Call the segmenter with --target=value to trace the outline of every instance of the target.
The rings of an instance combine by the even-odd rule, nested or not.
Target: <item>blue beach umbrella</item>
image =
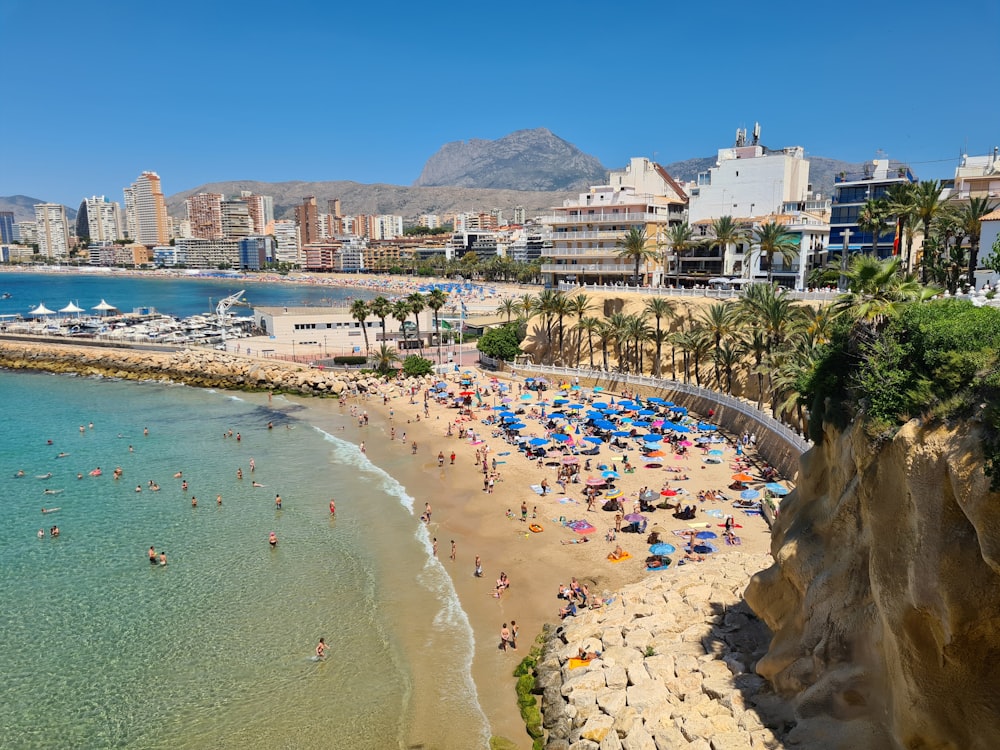
[[[755,500],[760,497],[760,491],[753,489],[747,489],[740,492],[740,497],[745,500]]]
[[[548,414],[547,417],[554,419],[565,419],[567,418],[565,414],[561,412],[556,411]]]
[[[545,439],[536,437],[529,440],[529,444],[533,446],[539,446],[546,445],[549,441]]]
[[[650,423],[645,421],[633,421],[631,426],[638,428],[640,427],[645,428],[650,426]]]
[[[602,444],[603,440],[599,437],[595,436],[586,436],[582,439],[588,442],[596,444]]]
[[[584,406],[583,404],[570,404],[566,407],[573,410],[581,410],[585,407]]]
[[[555,433],[554,433],[551,438],[559,442],[566,442],[570,440],[572,436],[560,433]]]
[[[523,423],[519,422],[515,422],[508,425],[507,424],[507,428],[511,430],[520,430],[525,428],[527,426]]]
[[[531,400],[532,397],[531,394],[522,394],[519,398],[522,400]]]
[[[613,423],[605,419],[598,419],[594,421],[594,426],[602,430],[613,430],[615,426]]]
[[[673,411],[679,413],[683,415],[687,415],[688,411],[688,409],[684,407],[677,406],[673,406]]]
[[[668,543],[662,542],[650,546],[649,550],[650,554],[659,555],[673,554],[677,550],[674,546]]]
[[[607,409],[610,405],[606,402],[595,402],[590,405],[596,409]]]
[[[656,412],[652,410],[646,409],[642,409],[637,412],[641,416],[651,416],[655,415]]]
[[[606,479],[617,479],[621,477],[617,472],[608,470],[610,471],[604,471],[601,476]]]
[[[702,540],[718,538],[718,534],[713,531],[709,531],[701,531],[696,534],[695,537]]]
[[[604,390],[605,389],[601,386],[594,386],[592,390],[595,392],[600,392]]]
[[[716,547],[710,543],[706,542],[702,542],[702,543],[695,545],[693,551],[698,554],[709,554],[714,553],[718,551]]]
[[[650,443],[654,443],[662,441],[662,435],[654,434],[647,434],[643,436],[644,442]]]
[[[686,426],[678,423],[673,423],[671,427],[669,428],[676,432],[683,433],[689,433],[690,429]],[[664,426],[665,430],[667,427],[665,424]]]
[[[652,403],[661,405],[666,403],[664,399],[657,397],[652,397],[646,400]]]
[[[616,430],[618,431],[613,431],[611,434],[616,437],[627,437],[631,434],[629,432],[621,430]]]
[[[718,449],[713,449],[708,451],[708,455],[719,456],[723,455],[725,451]]]
[[[563,398],[557,398],[553,400],[553,405],[559,405],[568,404],[570,400]]]
[[[789,489],[777,483],[772,482],[765,484],[765,489],[766,489],[776,495],[781,496],[788,494],[790,491]]]
[[[525,378],[525,382],[534,382],[535,380],[534,378],[528,377],[530,378]]]

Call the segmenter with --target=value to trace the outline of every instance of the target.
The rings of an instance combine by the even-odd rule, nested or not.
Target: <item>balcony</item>
[[[549,225],[572,224],[582,225],[600,223],[632,224],[657,223],[666,223],[671,219],[676,219],[678,214],[665,213],[661,214],[649,213],[627,213],[623,212],[617,213],[601,211],[593,213],[582,213],[573,215],[561,214],[540,217],[540,223]]]
[[[578,274],[632,275],[635,271],[635,264],[607,263],[555,264],[542,264],[542,273],[570,274]],[[644,273],[644,266],[640,264],[640,274]]]
[[[620,238],[628,231],[623,229],[621,230],[591,231],[576,231],[556,232],[552,234],[551,239],[555,242],[563,241],[586,240],[616,240]]]

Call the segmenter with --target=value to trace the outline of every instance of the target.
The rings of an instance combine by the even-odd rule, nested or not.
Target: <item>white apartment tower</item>
[[[170,226],[160,180],[158,173],[147,171],[142,173],[130,187],[124,189],[127,230],[130,238],[143,245],[151,246],[168,244],[170,237]]]
[[[34,205],[35,221],[37,228],[37,237],[39,248],[39,253],[44,257],[52,259],[59,259],[68,257],[69,251],[69,228],[64,205],[51,203],[42,203]]]
[[[276,248],[274,253],[277,261],[301,265],[299,229],[295,222],[290,220],[278,220],[273,222],[273,232]]]
[[[122,224],[120,206],[117,202],[109,201],[103,196],[93,196],[86,199],[87,220],[89,234],[91,242],[112,242],[124,236]]]

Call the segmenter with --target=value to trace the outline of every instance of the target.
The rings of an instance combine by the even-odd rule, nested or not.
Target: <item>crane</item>
[[[216,313],[221,333],[222,343],[225,344],[226,336],[226,318],[229,314],[229,310],[235,305],[240,302],[246,290],[240,290],[240,291],[225,298],[219,301],[216,307]]]

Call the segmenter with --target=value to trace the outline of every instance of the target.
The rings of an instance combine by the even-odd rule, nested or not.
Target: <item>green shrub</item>
[[[351,365],[364,365],[368,360],[367,356],[363,355],[338,355],[333,357],[334,364]]]
[[[512,361],[521,351],[520,346],[519,325],[516,321],[502,326],[488,330],[482,336],[477,343],[477,349],[487,356],[506,361]]]
[[[409,355],[404,359],[402,367],[403,373],[409,377],[416,377],[429,374],[433,371],[433,363],[428,359],[415,355]]]

